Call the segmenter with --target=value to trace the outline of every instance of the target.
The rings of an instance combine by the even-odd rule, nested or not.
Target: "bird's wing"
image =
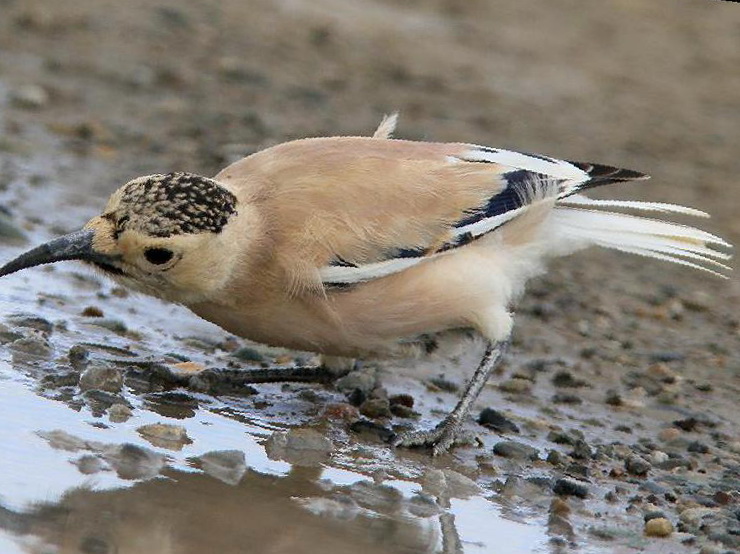
[[[273,224],[273,250],[284,268],[291,268],[298,282],[312,273],[325,286],[341,286],[375,279],[398,272],[465,245],[493,231],[543,198],[564,198],[590,186],[643,177],[639,173],[602,166],[574,163],[542,156],[467,144],[428,143],[376,138],[345,137],[294,141],[257,153],[221,173],[260,175],[270,186],[270,193],[263,206]]]

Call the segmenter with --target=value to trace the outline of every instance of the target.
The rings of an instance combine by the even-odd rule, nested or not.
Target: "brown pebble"
[[[655,519],[651,519],[645,523],[644,531],[646,536],[657,537],[667,537],[671,535],[673,531],[673,525],[667,518],[656,518]]]
[[[658,439],[664,442],[669,442],[676,439],[681,435],[681,430],[674,428],[668,428],[661,430],[658,434]]]
[[[569,504],[561,498],[554,498],[550,505],[550,513],[565,517],[569,515],[571,511]]]
[[[84,308],[80,315],[86,317],[104,317],[104,312],[100,308],[93,306],[89,306]]]
[[[389,401],[392,406],[397,405],[401,405],[410,408],[414,408],[414,399],[412,395],[401,393],[403,394],[397,394],[390,396]]]
[[[360,415],[358,409],[350,404],[346,403],[332,403],[326,405],[322,414],[324,418],[334,420],[356,421]]]

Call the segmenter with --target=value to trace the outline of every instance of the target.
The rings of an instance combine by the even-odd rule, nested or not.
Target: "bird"
[[[186,172],[148,175],[131,180],[112,194],[105,209],[78,231],[59,237],[28,251],[0,268],[0,277],[37,265],[79,259],[129,289],[182,305],[230,333],[258,343],[321,354],[326,367],[346,367],[356,359],[415,356],[427,351],[437,336],[464,331],[482,336],[486,349],[455,407],[435,427],[398,433],[393,445],[430,448],[433,455],[444,454],[464,436],[463,425],[476,399],[510,344],[515,307],[528,280],[545,272],[547,260],[597,246],[679,264],[726,277],[729,242],[700,229],[631,213],[635,211],[709,217],[697,209],[661,202],[592,199],[583,193],[591,188],[649,178],[638,171],[466,143],[421,142],[393,138],[398,114],[386,115],[373,135],[308,138],[277,144],[236,161],[211,178]],[[244,371],[244,382],[319,379],[322,368],[290,368]]]

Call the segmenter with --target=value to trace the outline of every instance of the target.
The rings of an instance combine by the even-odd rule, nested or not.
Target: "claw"
[[[454,418],[448,417],[434,428],[429,430],[422,430],[412,431],[400,434],[393,442],[393,447],[431,447],[432,451],[432,455],[436,457],[445,453],[454,446],[470,445],[475,443],[475,437],[472,433],[466,432],[461,430],[461,423]]]

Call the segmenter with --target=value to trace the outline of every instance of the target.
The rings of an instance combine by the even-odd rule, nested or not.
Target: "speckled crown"
[[[230,217],[236,214],[236,197],[214,180],[190,173],[178,172],[165,174],[156,174],[138,178],[124,185],[117,211],[117,235],[126,229],[134,229],[154,237],[167,237],[179,234],[218,233],[224,228]]]

